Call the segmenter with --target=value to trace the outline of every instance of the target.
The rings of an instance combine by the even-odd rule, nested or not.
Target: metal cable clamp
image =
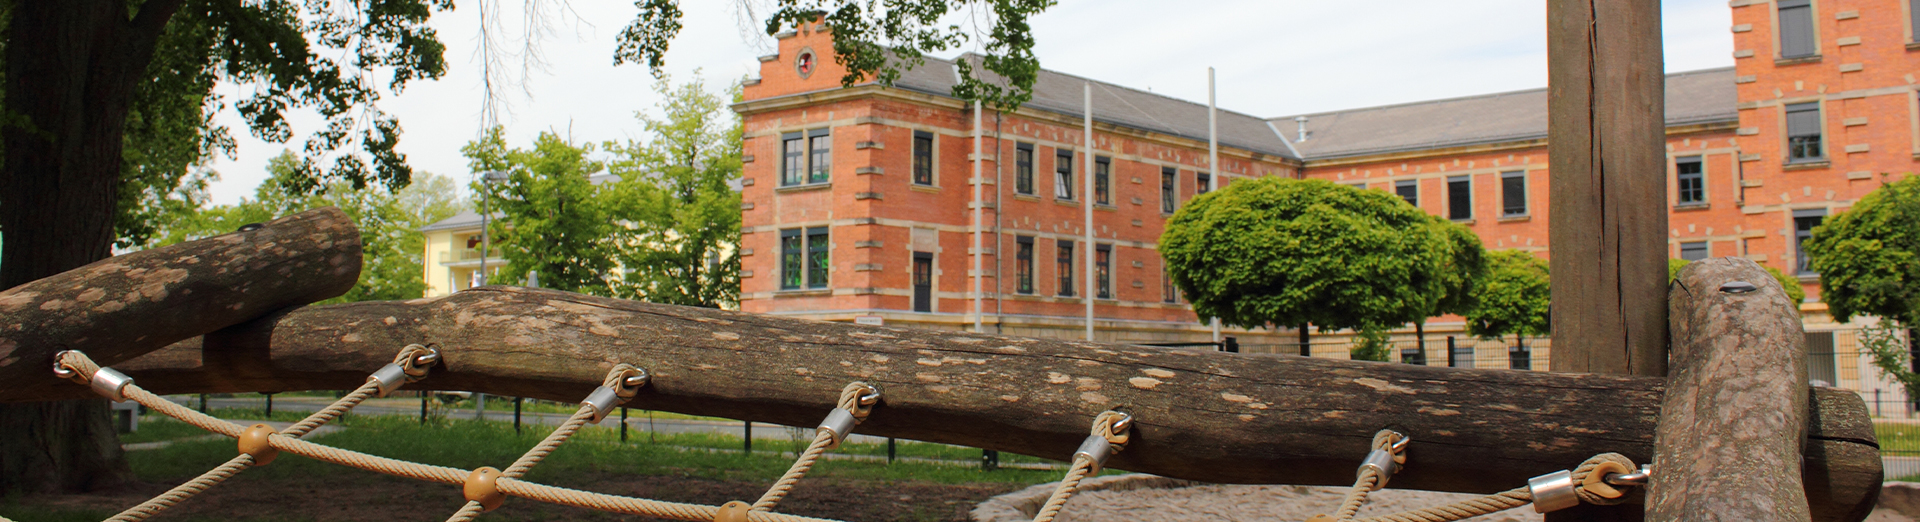
[[[816,433],[823,431],[828,433],[832,438],[827,448],[837,448],[861,421],[852,411],[844,408],[834,408],[824,420],[816,427]],[[880,390],[868,384],[866,392],[856,399],[857,406],[870,406],[877,403],[881,396]]]
[[[118,371],[103,366],[98,368],[90,378],[90,388],[98,394],[114,402],[125,402],[124,388],[134,382],[132,378]],[[75,371],[65,365],[62,361],[71,350],[62,350],[54,354],[53,370],[56,376],[63,379],[70,379],[77,375]]]
[[[594,414],[590,422],[597,424],[604,420],[614,408],[624,403],[627,399],[621,396],[620,391],[603,385],[596,388],[588,397],[581,401],[581,404],[594,408]],[[625,377],[620,383],[623,388],[637,388],[650,382],[650,373],[643,368],[635,368],[635,374]]]
[[[395,363],[390,363],[370,375],[369,379],[378,383],[378,397],[385,397],[400,386],[418,379],[408,375],[406,366]],[[428,345],[421,347],[429,351],[427,353],[414,356],[409,362],[414,366],[430,366],[437,363],[441,357],[441,353],[437,345]]]
[[[1072,458],[1086,457],[1090,463],[1088,475],[1098,474],[1114,452],[1113,444],[1104,437],[1099,435],[1089,435],[1076,450]],[[1133,419],[1131,415],[1123,411],[1122,418],[1112,424],[1111,431],[1115,433],[1125,433],[1130,426]]]
[[[1405,461],[1404,450],[1411,441],[1410,437],[1398,432],[1390,432],[1398,439],[1385,449],[1373,449],[1365,458],[1356,473],[1360,473],[1369,468],[1375,469],[1378,479],[1373,485],[1372,490],[1377,491],[1385,487],[1391,478],[1400,468]]]

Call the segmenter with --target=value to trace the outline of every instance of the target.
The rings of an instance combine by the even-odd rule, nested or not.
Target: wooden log
[[[1483,493],[1519,486],[1529,477],[1574,466],[1597,452],[1618,451],[1642,463],[1650,457],[1663,379],[1641,377],[1463,369],[1017,338],[812,321],[600,298],[546,290],[488,287],[435,299],[305,307],[209,335],[202,346],[186,342],[118,367],[159,393],[260,392],[354,388],[406,343],[437,342],[446,353],[445,363],[415,387],[575,401],[585,396],[616,361],[647,367],[656,379],[630,406],[798,426],[817,425],[848,380],[877,383],[886,399],[857,431],[1063,459],[1074,450],[1095,413],[1123,406],[1138,417],[1132,442],[1111,467],[1187,479],[1230,483],[1349,484],[1375,430],[1390,427],[1414,436],[1408,467],[1392,480],[1394,487]],[[0,400],[48,399],[86,394],[81,386],[69,385]]]
[[[361,266],[361,240],[353,221],[337,208],[330,207],[281,218],[253,229],[114,257],[0,292],[0,316],[7,318],[0,326],[0,396],[63,385],[50,371],[53,353],[67,349],[82,350],[100,364],[111,365],[164,347],[170,344],[241,323],[275,311],[340,295],[356,284]]]
[[[1668,303],[1672,320],[1673,367],[1657,430],[1655,460],[1659,463],[1650,488],[1646,516],[1658,520],[1812,520],[1801,474],[1802,453],[1807,441],[1809,389],[1805,359],[1805,339],[1798,312],[1779,283],[1755,262],[1742,258],[1717,258],[1691,263],[1676,276]]]

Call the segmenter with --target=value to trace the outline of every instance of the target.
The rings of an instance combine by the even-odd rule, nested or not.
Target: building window
[[[1823,223],[1826,213],[1824,209],[1793,210],[1793,221],[1795,233],[1796,261],[1798,274],[1813,274],[1809,259],[1804,248],[1805,241],[1811,237],[1813,229],[1819,226]]]
[[[1034,145],[1025,143],[1017,143],[1016,148],[1016,190],[1017,194],[1034,195]]]
[[[1162,259],[1163,302],[1168,303],[1176,303],[1178,300],[1178,293],[1176,285],[1171,277],[1169,265]]]
[[[781,289],[797,289],[805,286],[804,255],[804,244],[803,229],[788,229],[780,231],[782,273],[781,278]]]
[[[1095,161],[1094,184],[1094,198],[1096,204],[1105,205],[1111,205],[1110,183],[1111,171],[1111,159],[1106,157],[1097,157]]]
[[[796,132],[783,135],[782,144],[783,148],[781,186],[798,185],[804,183],[806,170],[805,143],[803,133]]]
[[[1456,220],[1469,220],[1473,218],[1472,205],[1471,176],[1455,176],[1447,179],[1448,195],[1448,205],[1449,219]]]
[[[810,163],[808,183],[824,183],[829,181],[830,161],[830,137],[827,129],[818,129],[808,132],[808,136],[810,152],[809,163]]]
[[[1113,295],[1111,285],[1112,245],[1097,245],[1096,250],[1096,279],[1097,297],[1103,299],[1111,299]]]
[[[914,184],[923,185],[933,185],[934,167],[934,156],[933,152],[934,138],[931,133],[923,131],[914,131],[912,152],[913,160],[912,180]]]
[[[1160,188],[1161,202],[1161,209],[1164,214],[1171,214],[1177,209],[1177,183],[1178,173],[1177,169],[1170,167],[1163,167],[1161,174],[1161,184]]]
[[[1818,53],[1818,47],[1814,35],[1813,12],[1810,0],[1778,0],[1779,45],[1781,58],[1794,58],[1812,56]]]
[[[801,132],[790,132],[782,135],[781,172],[780,185],[787,186],[816,183],[824,183],[830,181],[830,155],[831,141],[829,129],[822,128]]]
[[[1704,241],[1698,242],[1685,242],[1680,244],[1680,259],[1688,261],[1696,261],[1705,259],[1710,257],[1710,250],[1709,243]]]
[[[1528,214],[1527,187],[1526,171],[1501,172],[1502,216],[1523,216]]]
[[[1409,204],[1417,208],[1419,204],[1418,190],[1419,186],[1418,180],[1400,180],[1395,183],[1395,193]]]
[[[1034,238],[1025,236],[1017,237],[1016,273],[1017,279],[1016,293],[1030,295],[1034,293],[1033,279],[1034,273]]]
[[[1196,173],[1196,195],[1208,193],[1211,189],[1211,175],[1208,173]]]
[[[1070,240],[1057,240],[1057,270],[1059,281],[1058,295],[1065,297],[1070,297],[1074,295],[1073,263],[1074,243]]]
[[[1910,41],[1920,44],[1920,0],[1909,0],[1908,10],[1910,19],[1909,24]]]
[[[1787,127],[1788,163],[1820,161],[1824,158],[1822,140],[1820,103],[1815,102],[1786,105],[1785,110]]]
[[[1055,198],[1063,200],[1074,200],[1073,183],[1073,164],[1074,154],[1072,150],[1061,149],[1056,152],[1055,160],[1056,182]]]
[[[1705,203],[1703,160],[1699,155],[1677,158],[1675,164],[1676,174],[1677,204],[1682,205]]]

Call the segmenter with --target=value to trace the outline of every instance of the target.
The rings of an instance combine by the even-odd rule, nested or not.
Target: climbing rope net
[[[302,438],[372,397],[384,397],[403,385],[423,379],[443,356],[437,347],[414,344],[401,349],[391,362],[369,376],[367,382],[325,408],[280,431],[263,424],[244,426],[195,411],[140,388],[126,374],[98,365],[77,350],[56,353],[53,369],[56,376],[89,386],[97,393],[116,402],[129,400],[212,433],[236,439],[239,453],[222,465],[108,519],[112,522],[139,522],[188,499],[252,467],[268,465],[282,452],[399,477],[459,486],[467,502],[447,519],[451,522],[465,522],[500,507],[508,496],[601,511],[697,522],[778,522],[833,521],[772,512],[826,451],[838,447],[883,399],[879,389],[861,381],[844,386],[836,406],[816,428],[815,437],[794,463],[754,504],[736,501],[717,506],[669,502],[577,490],[536,483],[521,478],[589,422],[596,424],[652,381],[646,369],[617,363],[594,391],[581,401],[579,409],[544,439],[503,470],[487,467],[469,470],[404,461],[311,443]],[[1406,462],[1405,449],[1412,439],[1391,429],[1379,431],[1343,502],[1333,515],[1320,515],[1307,522],[1449,522],[1532,504],[1543,513],[1588,503],[1605,505],[1623,503],[1647,483],[1650,471],[1614,452],[1596,455],[1570,471],[1559,471],[1531,479],[1527,486],[1437,507],[1361,519],[1354,518],[1371,492],[1381,489]],[[1134,419],[1123,411],[1104,411],[1093,419],[1091,433],[1071,456],[1071,465],[1033,521],[1053,522],[1086,476],[1098,474],[1108,459],[1126,448]]]

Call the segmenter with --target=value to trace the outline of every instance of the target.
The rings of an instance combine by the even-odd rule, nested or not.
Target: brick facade
[[[983,113],[977,162],[972,109],[936,89],[861,85],[841,89],[828,35],[804,26],[780,36],[779,55],[763,57],[761,74],[735,107],[745,121],[743,310],[842,321],[877,318],[891,324],[958,329],[972,323],[975,278],[984,287],[983,320],[990,332],[1053,337],[1080,337],[1085,296],[1083,211],[1087,153],[1078,112],[1032,104],[1011,114]],[[1727,75],[1737,86],[1737,114],[1676,122],[1670,93],[1668,140],[1671,257],[1687,255],[1745,256],[1790,272],[1797,267],[1795,211],[1837,211],[1878,185],[1877,172],[1911,172],[1920,154],[1920,111],[1913,74],[1919,69],[1905,0],[1814,1],[1819,55],[1779,60],[1772,2],[1734,1],[1737,68]],[[1429,147],[1377,148],[1365,153],[1318,155],[1287,126],[1237,127],[1236,136],[1284,140],[1284,150],[1222,137],[1220,184],[1251,176],[1309,177],[1387,191],[1415,183],[1420,208],[1437,215],[1453,215],[1452,185],[1467,179],[1472,207],[1462,220],[1492,249],[1523,249],[1549,255],[1545,130],[1536,135]],[[1110,200],[1094,206],[1096,243],[1110,250],[1111,297],[1094,300],[1100,339],[1125,341],[1205,341],[1209,331],[1183,303],[1168,301],[1156,244],[1166,218],[1161,199],[1163,171],[1175,171],[1177,205],[1194,196],[1207,165],[1206,137],[1095,109],[1094,156],[1110,165]],[[1786,106],[1812,102],[1821,106],[1825,159],[1787,164]],[[1073,151],[1073,198],[1056,198],[1054,180],[1057,152]],[[1073,296],[1061,296],[1057,258],[1061,242],[1073,245]],[[927,311],[915,312],[916,262],[931,267]],[[915,182],[915,142],[931,138],[931,177]],[[1031,295],[1018,292],[1021,245],[1031,244]],[[1031,149],[1032,194],[1022,194],[1017,156]],[[974,182],[981,191],[983,249],[974,251]],[[815,143],[825,143],[825,181],[810,179]],[[1206,108],[1167,99],[1158,110],[1189,117]],[[1289,343],[1291,333],[1236,333],[1254,343]],[[1697,160],[1700,184],[1681,188],[1675,174]],[[1508,200],[1510,179],[1524,179],[1523,203]],[[1431,331],[1459,331],[1458,318],[1436,318]],[[801,157],[799,182],[783,180],[789,160]],[[828,263],[823,272],[807,265],[822,249]],[[1100,83],[1118,96],[1152,96]],[[810,72],[800,68],[802,51],[814,51]],[[951,69],[951,64],[930,60],[922,69]],[[1817,283],[1808,278],[1807,293],[1817,296]],[[793,138],[798,156],[782,149]]]

